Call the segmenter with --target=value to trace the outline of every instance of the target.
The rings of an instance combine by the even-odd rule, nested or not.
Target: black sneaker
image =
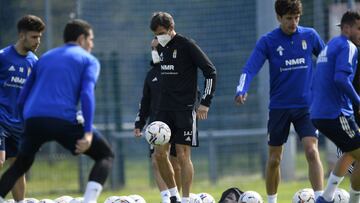
[[[177,200],[176,196],[171,196],[170,198],[170,202],[173,203],[181,203],[181,202]]]

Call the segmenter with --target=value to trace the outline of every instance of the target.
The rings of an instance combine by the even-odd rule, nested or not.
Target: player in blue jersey
[[[267,58],[269,62],[270,84],[270,96],[268,130],[268,136],[269,154],[266,169],[266,188],[268,196],[268,203],[277,203],[277,190],[280,179],[280,165],[283,149],[283,145],[287,140],[291,123],[293,124],[303,146],[309,168],[308,175],[316,196],[321,195],[323,184],[323,170],[318,151],[318,142],[316,130],[310,121],[308,108],[310,104],[310,85],[313,68],[312,65],[312,59],[313,55],[317,56],[325,45],[315,30],[311,28],[303,27],[298,25],[300,17],[302,13],[302,5],[300,0],[277,0],[275,3],[275,9],[280,26],[260,38],[248,61],[244,67],[237,87],[235,101],[239,104],[244,104],[246,100],[249,87],[251,80],[259,71]]]
[[[19,112],[16,104],[18,96],[37,59],[34,53],[40,45],[40,39],[45,28],[45,24],[39,17],[32,15],[26,15],[19,20],[17,24],[18,35],[18,39],[16,43],[0,50],[0,131],[0,170],[7,159],[9,163],[13,163],[17,155],[20,143],[20,139],[23,131],[23,126],[22,117]],[[25,196],[25,176],[21,176],[13,187],[12,192],[14,200],[18,202],[22,201]]]
[[[4,174],[0,180],[0,200],[5,197],[12,187],[17,179],[27,171],[31,167],[38,149],[45,143],[51,141],[57,142],[74,154],[84,154],[92,158],[95,162],[89,176],[89,181],[86,187],[84,198],[84,203],[95,203],[102,189],[102,187],[108,175],[113,162],[113,153],[107,141],[96,131],[92,129],[93,118],[95,109],[95,103],[94,88],[99,75],[100,67],[98,60],[89,53],[93,47],[93,32],[91,26],[83,20],[76,19],[67,23],[64,32],[64,45],[50,50],[43,55],[36,64],[22,91],[21,91],[18,103],[23,110],[23,116],[25,120],[25,130],[21,145],[20,151],[15,162]],[[77,106],[80,102],[84,120],[83,125],[77,123]]]
[[[354,113],[360,113],[359,109],[352,109],[352,103],[360,105],[360,97],[356,92],[352,84],[357,65],[358,50],[355,46],[360,46],[360,12],[348,11],[342,16],[341,23],[341,35],[332,39],[322,51],[318,58],[312,88],[312,95],[313,97],[310,110],[310,117],[316,128],[339,147],[338,148],[344,153],[336,163],[335,167],[329,177],[328,182],[323,194],[315,201],[318,203],[334,202],[334,193],[346,173],[348,168],[354,160],[358,162],[360,159],[360,130],[354,119]],[[360,202],[360,168],[358,164],[355,164],[350,180],[351,184],[350,193],[350,203]]]

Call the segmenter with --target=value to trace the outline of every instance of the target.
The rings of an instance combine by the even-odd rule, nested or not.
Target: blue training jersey
[[[341,115],[348,116],[353,115],[352,102],[359,105],[360,99],[352,85],[353,78],[356,70],[358,51],[355,45],[349,40],[345,36],[341,35],[332,39],[319,55],[313,81],[312,92],[313,98],[310,110],[310,117],[313,119],[335,119]]]
[[[298,26],[296,32],[291,35],[286,34],[279,28],[272,31],[261,37],[257,43],[255,48],[245,66],[240,77],[239,84],[237,87],[237,95],[243,95],[248,91],[250,83],[255,75],[257,74],[262,67],[267,58],[269,62],[270,86],[270,100],[269,109],[291,108],[300,108],[309,107],[310,101],[310,84],[312,75],[312,71],[313,62],[312,57],[313,55],[317,56],[324,46],[324,43],[314,29]]]
[[[22,117],[18,109],[17,105],[17,101],[20,91],[24,84],[33,67],[37,60],[37,58],[32,52],[28,52],[27,55],[20,55],[16,50],[14,45],[11,45],[1,50],[0,51],[0,125],[8,129],[10,129],[16,134],[21,133],[23,126]]]
[[[97,59],[78,45],[69,43],[57,48],[51,50],[47,52],[40,58],[21,93],[19,100],[20,104],[24,103],[24,118],[27,119],[34,117],[51,117],[65,120],[76,123],[76,118],[77,106],[81,101],[81,107],[85,121],[84,128],[85,132],[90,132],[91,130],[95,108],[94,88],[99,75],[100,65]]]

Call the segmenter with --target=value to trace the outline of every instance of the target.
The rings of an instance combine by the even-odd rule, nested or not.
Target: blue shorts
[[[290,129],[291,122],[293,124],[294,128],[300,139],[300,140],[305,137],[318,137],[316,130],[310,120],[308,108],[300,108],[296,109],[270,109],[269,115],[268,126],[268,145],[273,146],[279,146],[283,145],[287,141]]]
[[[354,150],[360,148],[360,135],[359,128],[356,123],[353,116],[340,116],[335,119],[311,119],[317,129],[333,142],[341,151],[345,152],[349,152]]]
[[[19,151],[20,146],[21,134],[15,130],[11,130],[11,129],[4,126],[0,125],[0,151],[5,151],[6,159],[16,157]]]

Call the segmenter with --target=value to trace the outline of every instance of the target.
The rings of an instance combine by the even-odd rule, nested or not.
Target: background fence
[[[102,67],[100,78],[96,89],[97,99],[96,126],[112,141],[117,152],[117,164],[109,182],[109,186],[120,186],[129,182],[129,167],[138,167],[144,169],[144,163],[148,163],[148,147],[144,140],[133,138],[129,129],[132,129],[139,102],[141,97],[143,83],[150,58],[150,42],[153,36],[149,28],[150,17],[153,12],[162,10],[171,13],[175,20],[177,32],[194,39],[201,48],[206,52],[217,68],[218,76],[216,95],[210,110],[209,119],[199,123],[202,133],[200,137],[201,147],[194,149],[193,156],[196,172],[196,179],[207,178],[215,182],[219,178],[241,173],[252,174],[261,174],[266,152],[265,133],[254,133],[242,129],[261,129],[266,128],[268,96],[268,72],[266,65],[252,83],[247,103],[239,108],[234,103],[234,94],[242,67],[249,56],[259,36],[275,28],[277,24],[273,8],[274,0],[256,0],[252,1],[240,0],[179,0],[175,1],[157,0],[123,0],[119,1],[101,0],[64,0],[60,1],[42,0],[35,1],[17,0],[8,1],[0,0],[0,47],[4,47],[16,40],[16,22],[22,15],[30,13],[40,16],[46,21],[47,27],[38,54],[39,56],[47,50],[61,44],[64,25],[70,18],[79,17],[85,19],[93,25],[95,36],[95,46],[94,53],[100,60]],[[77,159],[64,152],[57,144],[44,145],[30,174],[29,191],[34,193],[55,192],[65,188],[69,190],[79,190],[78,182],[82,183],[86,178],[91,161],[83,158]],[[303,0],[304,13],[299,24],[314,27],[326,42],[329,38],[331,33],[338,28],[334,25],[340,21],[341,13],[335,13],[337,9],[343,10],[359,1],[313,0]],[[145,179],[151,179],[148,170],[142,170]],[[199,87],[203,87],[201,74],[199,74]],[[60,181],[65,183],[67,187],[57,187]]]

